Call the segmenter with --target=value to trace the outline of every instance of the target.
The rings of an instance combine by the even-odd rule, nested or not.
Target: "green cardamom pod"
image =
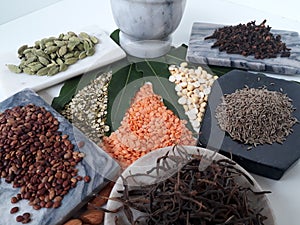
[[[39,70],[38,70],[36,74],[40,76],[43,76],[48,74],[48,71],[51,69],[48,67],[44,67],[42,68]]]
[[[48,48],[46,47],[54,46],[56,44],[52,41],[49,41],[45,43],[45,47]]]
[[[58,73],[59,71],[59,67],[57,66],[52,66],[54,67],[50,67],[50,68],[47,75],[50,76],[52,76]]]
[[[84,44],[81,42],[76,46],[79,51],[84,51]]]
[[[39,49],[34,49],[33,52],[36,56],[39,56],[49,59],[49,55],[46,54],[43,50]]]
[[[46,66],[50,63],[49,60],[44,57],[40,56],[39,55],[38,59],[40,63]]]
[[[68,53],[64,55],[64,59],[72,58],[74,55],[73,53]]]
[[[28,48],[28,45],[24,45],[20,47],[17,52],[18,52],[19,55],[23,55],[24,51]]]
[[[16,73],[20,73],[23,71],[17,66],[12,64],[8,64],[6,65],[11,72]]]
[[[43,51],[48,54],[56,52],[58,50],[58,46],[48,46],[50,47],[45,47],[47,48]]]
[[[78,58],[80,54],[80,50],[79,52],[78,50],[74,52],[74,57],[77,58]]]
[[[90,36],[91,41],[95,44],[98,44],[99,43],[99,39],[98,38],[94,36]]]
[[[15,73],[19,73],[23,72],[31,75],[36,74],[40,76],[47,75],[51,76],[61,71],[65,71],[69,65],[76,63],[80,59],[93,55],[95,52],[95,44],[100,43],[97,37],[90,35],[85,32],[82,32],[78,35],[70,30],[67,34],[60,34],[58,38],[52,37],[44,38],[35,42],[34,46],[30,47],[26,45],[21,46],[18,50],[18,57],[21,61],[19,65],[15,65],[9,64],[7,66],[9,70]]]
[[[33,49],[31,48],[26,48],[28,49],[24,49],[23,53],[24,55],[28,53],[32,53]]]
[[[31,70],[31,71],[35,72],[44,67],[44,65],[38,62],[33,62],[27,65],[27,68],[28,66]]]
[[[67,70],[68,66],[67,65],[63,63],[64,64],[60,64],[59,70],[60,72],[63,71]]]
[[[55,42],[56,46],[61,47],[67,44],[67,41],[55,40],[54,39],[54,44]]]
[[[92,48],[90,49],[86,52],[87,56],[91,56],[94,55],[95,51],[95,50],[96,49]]]
[[[87,52],[90,48],[89,42],[85,40],[83,42],[84,50]]]
[[[70,37],[74,36],[77,37],[77,34],[72,31],[68,31],[67,33]]]
[[[79,36],[84,39],[85,38],[90,38],[90,36],[85,32],[80,32]]]
[[[36,61],[37,60],[37,56],[34,55],[32,56],[25,61],[24,62],[25,65],[27,65],[31,63]]]
[[[65,64],[68,65],[70,65],[76,63],[78,60],[78,58],[72,57],[74,58],[69,58],[65,60]]]
[[[23,69],[23,72],[29,75],[33,75],[36,73],[33,71],[28,67],[27,67]]]
[[[60,56],[64,56],[67,52],[67,46],[65,45],[63,46],[61,46],[58,51],[58,53]]]
[[[78,58],[81,59],[85,58],[87,56],[85,51],[83,51],[79,54]]]
[[[62,59],[61,58],[57,58],[56,61],[57,64],[60,65],[64,63]]]

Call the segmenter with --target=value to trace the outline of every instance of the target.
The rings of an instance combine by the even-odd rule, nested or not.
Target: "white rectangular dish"
[[[125,57],[126,53],[110,38],[108,34],[96,27],[90,27],[85,29],[81,29],[78,33],[83,31],[98,38],[100,42],[95,46],[96,50],[95,55],[87,57],[79,61],[72,65],[65,71],[57,74],[53,76],[46,76],[28,75],[24,73],[16,74],[12,72],[7,68],[6,64],[12,64],[19,65],[20,61],[17,55],[17,49],[11,51],[6,53],[0,54],[0,101],[1,101],[18,92],[25,88],[29,88],[35,91],[39,91],[59,83],[76,76],[101,67],[109,64],[119,60]],[[32,46],[36,40],[32,40],[32,43],[23,43],[29,45],[27,46]],[[59,34],[54,35],[56,38]],[[45,37],[41,37],[39,40]]]

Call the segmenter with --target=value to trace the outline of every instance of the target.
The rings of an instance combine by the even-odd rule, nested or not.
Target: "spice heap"
[[[98,225],[102,224],[104,217],[104,211],[100,209],[106,206],[105,205],[107,202],[109,196],[113,187],[114,187],[115,182],[111,181],[97,194],[94,194],[92,198],[85,207],[80,210],[80,212],[76,213],[73,218],[72,218],[63,224],[66,225]]]
[[[105,133],[109,131],[109,127],[106,123],[107,113],[108,91],[107,88],[112,76],[112,72],[107,72],[109,73],[104,73],[78,92],[72,99],[70,103],[66,104],[63,111],[61,113],[85,134],[90,139],[96,143],[100,142]]]
[[[212,46],[212,48],[218,47],[220,51],[225,51],[231,54],[239,54],[245,56],[253,55],[256,59],[275,58],[279,55],[282,57],[290,57],[290,50],[282,40],[280,35],[275,35],[270,32],[271,27],[265,25],[266,21],[265,19],[260,25],[256,25],[254,21],[250,22],[246,24],[241,24],[234,26],[226,26],[215,30],[213,34],[204,39],[218,39]]]
[[[176,144],[187,145],[195,145],[196,142],[191,133],[185,126],[186,121],[180,120],[172,111],[167,109],[164,105],[161,97],[153,93],[152,84],[147,83],[138,91],[133,99],[130,107],[124,117],[119,128],[108,137],[103,137],[102,147],[114,158],[118,160],[123,167],[126,167],[132,163],[140,157],[153,150],[156,149]]]
[[[197,132],[199,132],[200,125],[202,121],[204,114],[209,94],[210,94],[212,84],[218,77],[212,75],[208,73],[199,66],[197,69],[191,69],[187,68],[188,64],[185,62],[178,67],[172,64],[169,68],[170,74],[169,81],[170,81],[176,84],[175,89],[179,97],[178,103],[184,106],[185,113],[189,119],[193,128]]]
[[[120,207],[124,212],[130,224],[169,225],[180,225],[184,224],[191,225],[211,225],[222,224],[235,225],[239,224],[256,225],[263,225],[267,217],[261,214],[262,210],[261,201],[256,205],[253,204],[255,198],[268,192],[256,192],[252,191],[253,181],[245,174],[236,167],[234,162],[229,160],[223,159],[216,161],[211,161],[200,155],[189,156],[185,158],[181,156],[171,156],[169,154],[157,159],[157,165],[150,171],[131,175],[123,179],[123,190],[117,190],[123,195],[112,199],[122,203],[123,207]],[[164,176],[170,172],[169,163],[176,163],[183,166],[175,169],[175,173],[171,176]],[[157,181],[146,185],[139,181],[143,175],[144,180],[153,179],[152,170]],[[133,209],[141,212],[140,217],[133,219]],[[198,169],[202,163],[209,165],[203,170]],[[241,178],[248,180],[245,184],[240,183]],[[119,219],[117,215],[115,218],[116,224],[124,224],[118,223]],[[187,153],[181,152],[182,156]]]
[[[9,70],[15,73],[21,73],[23,72],[30,75],[34,75],[35,74],[41,76],[45,75],[52,76],[62,71],[66,71],[69,66],[75,63],[79,60],[84,58],[88,56],[92,56],[95,52],[95,46],[99,41],[95,36],[91,36],[84,32],[82,32],[78,35],[71,31],[66,34],[60,34],[58,38],[54,37],[45,38],[35,42],[35,46],[22,45],[18,50],[18,56],[21,60],[19,65],[8,64],[7,66]]]
[[[256,89],[247,87],[240,90],[236,90],[234,93],[223,96],[221,104],[218,105],[216,109],[216,118],[221,129],[227,132],[231,136],[233,140],[237,140],[244,143],[256,146],[260,144],[271,144],[275,142],[282,143],[293,130],[292,129],[293,125],[298,121],[293,115],[294,107],[293,109],[292,101],[287,95],[276,91],[270,91],[264,88]]]
[[[68,138],[68,135],[64,135],[58,130],[59,126],[59,121],[49,112],[45,108],[31,104],[24,106],[18,106],[7,110],[0,114],[0,168],[1,178],[4,178],[7,183],[12,183],[13,188],[20,188],[20,192],[10,200],[12,204],[16,203],[25,198],[33,208],[37,210],[41,208],[59,208],[63,199],[70,189],[74,188],[79,180],[84,180],[88,183],[90,178],[87,176],[84,178],[77,175],[79,170],[74,167],[84,158],[84,153],[74,152],[74,146]],[[31,221],[31,217],[26,214],[17,216],[16,219],[18,222],[27,223]],[[10,213],[17,213],[19,209],[15,206]]]

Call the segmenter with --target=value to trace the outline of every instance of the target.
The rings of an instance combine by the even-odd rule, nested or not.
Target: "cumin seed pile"
[[[260,144],[270,144],[277,142],[282,144],[286,139],[287,136],[293,131],[292,126],[299,121],[293,116],[294,108],[292,104],[292,101],[287,95],[277,91],[270,91],[265,88],[260,88],[258,89],[246,87],[240,90],[236,90],[233,94],[223,95],[221,104],[218,105],[216,109],[216,118],[221,129],[227,132],[231,136],[233,140],[237,140],[243,143],[256,146]]]

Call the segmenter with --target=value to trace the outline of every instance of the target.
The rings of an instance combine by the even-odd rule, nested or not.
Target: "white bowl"
[[[169,150],[169,155],[178,155],[177,151],[173,152],[172,149],[174,147],[168,147],[160,149],[151,152],[140,158],[125,170],[122,174],[123,177],[126,177],[130,174],[144,173],[155,167],[158,158],[165,155]],[[269,200],[266,195],[256,195],[251,200],[255,206],[259,204],[259,207],[263,207],[262,215],[268,216],[268,219],[264,221],[264,225],[276,225],[275,219],[273,215]],[[213,151],[207,149],[194,146],[183,146],[184,150],[189,154],[199,154],[203,156],[208,159],[214,160],[218,160],[222,159],[231,160],[226,157]],[[257,192],[262,191],[262,189],[252,176],[244,169],[237,164],[234,166],[241,171],[253,181],[254,185],[252,186],[244,176],[241,177],[235,181],[246,187],[251,187],[252,190]],[[106,213],[105,216],[104,225],[114,225],[114,217],[118,215],[120,224],[125,225],[129,224],[123,211],[121,211],[116,214],[114,213]],[[120,196],[117,190],[123,190],[123,183],[121,178],[119,178],[111,191],[110,198]],[[107,204],[107,209],[113,210],[121,206],[122,204],[113,200],[109,200]],[[154,179],[142,177],[139,177],[137,181],[147,184],[153,183]],[[174,169],[175,173],[178,167],[177,163],[170,164]],[[135,218],[141,215],[141,212],[134,211],[134,218]],[[208,165],[202,164],[202,168]],[[171,173],[167,175],[172,175],[172,171]]]

